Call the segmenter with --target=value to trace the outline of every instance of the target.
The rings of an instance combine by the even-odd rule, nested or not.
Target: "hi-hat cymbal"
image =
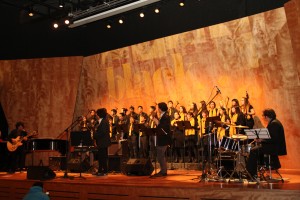
[[[231,138],[236,139],[240,139],[244,140],[247,139],[247,136],[242,134],[236,134],[231,136],[233,137]]]
[[[231,127],[240,128],[250,128],[248,126],[236,125],[230,125]]]

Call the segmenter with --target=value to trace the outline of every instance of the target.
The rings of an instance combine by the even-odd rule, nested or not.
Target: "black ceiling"
[[[137,16],[140,9],[121,14],[125,20],[124,25],[116,24],[117,16],[95,22],[82,26],[74,28],[69,28],[65,27],[57,29],[52,28],[53,21],[67,15],[71,9],[84,9],[104,2],[97,0],[68,0],[69,4],[64,11],[58,8],[58,0],[0,0],[0,7],[1,27],[0,36],[1,40],[0,51],[0,59],[13,59],[74,56],[86,56],[122,47],[154,39],[203,27],[227,21],[262,12],[283,6],[288,0],[185,0],[185,7],[180,7],[177,0],[162,0],[159,4],[161,11],[158,15],[153,12],[153,5],[144,8],[146,16],[142,19]],[[34,5],[37,13],[33,18],[28,17],[27,12],[30,5]],[[107,30],[106,26],[108,20],[112,22],[112,28]],[[49,8],[44,4],[50,4]]]

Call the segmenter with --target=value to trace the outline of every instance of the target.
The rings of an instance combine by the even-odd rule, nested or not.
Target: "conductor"
[[[159,118],[160,119],[154,118],[153,120],[154,122],[157,126],[157,147],[156,145],[157,157],[158,162],[160,165],[160,172],[156,173],[150,177],[160,177],[167,176],[167,163],[166,159],[165,154],[167,147],[170,143],[171,139],[170,134],[170,117],[167,113],[168,108],[166,103],[162,102],[158,104],[158,112],[160,113]]]

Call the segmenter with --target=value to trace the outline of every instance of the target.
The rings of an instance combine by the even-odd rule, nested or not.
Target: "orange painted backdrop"
[[[115,50],[83,58],[83,72],[81,78],[76,106],[76,114],[84,113],[87,108],[107,107],[108,109],[142,105],[148,112],[148,107],[155,102],[172,100],[188,107],[193,101],[198,104],[202,100],[208,100],[210,96],[216,94],[216,84],[221,90],[222,94],[217,96],[216,101],[235,98],[241,99],[248,90],[250,100],[257,112],[257,116],[261,118],[261,111],[267,107],[272,107],[277,111],[278,117],[283,123],[285,127],[289,155],[282,158],[284,168],[298,168],[300,162],[294,159],[299,156],[300,152],[294,149],[300,141],[299,126],[297,122],[300,117],[299,100],[299,75],[288,27],[287,20],[284,7],[272,11],[241,19],[209,27],[191,31]]]
[[[188,107],[191,102],[198,103],[202,100],[208,100],[210,96],[216,93],[214,86],[218,86],[223,93],[217,96],[216,102],[230,98],[242,98],[247,90],[259,118],[263,108],[272,107],[277,111],[278,117],[285,126],[288,149],[288,156],[281,157],[283,168],[299,169],[300,161],[297,159],[300,155],[297,147],[300,141],[300,126],[297,121],[300,117],[299,98],[299,61],[296,55],[299,55],[299,38],[293,18],[299,19],[299,13],[293,14],[287,18],[284,7],[272,11],[213,26],[163,38],[83,58],[61,58],[8,61],[1,61],[1,101],[7,116],[11,129],[16,120],[24,120],[30,128],[37,128],[43,131],[43,136],[55,136],[70,124],[71,119],[86,113],[91,108],[107,107],[107,109],[143,105],[146,109],[155,102],[172,100]],[[291,13],[294,13],[293,6],[285,9]],[[30,81],[31,77],[35,77],[35,82]],[[25,89],[27,93],[21,93]]]
[[[35,59],[8,61],[0,61],[1,99],[1,103],[5,112],[9,125],[10,130],[14,129],[16,121],[24,121],[27,130],[38,130],[40,137],[55,137],[64,130],[71,124],[74,113],[78,84],[81,71],[82,61],[82,57],[71,57],[67,58],[55,58]]]

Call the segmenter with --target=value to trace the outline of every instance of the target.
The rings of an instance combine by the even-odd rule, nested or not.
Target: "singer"
[[[156,146],[157,154],[157,159],[160,165],[160,172],[157,173],[149,177],[152,178],[166,176],[167,176],[167,164],[165,154],[167,147],[171,142],[170,131],[170,117],[167,113],[168,107],[166,103],[162,102],[158,104],[158,111],[160,115],[159,119],[155,118],[154,121],[157,126],[157,131],[158,129],[157,136],[157,148]]]

